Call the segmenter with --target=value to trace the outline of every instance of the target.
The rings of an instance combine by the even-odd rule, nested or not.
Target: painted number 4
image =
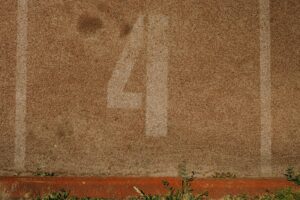
[[[167,82],[168,76],[168,54],[167,41],[168,17],[161,15],[150,15],[148,18],[148,22],[146,39],[147,45],[146,84],[146,114],[145,127],[146,135],[151,136],[167,136],[167,114],[168,92]],[[137,20],[129,36],[129,38],[112,74],[112,76],[108,83],[107,104],[108,108],[133,109],[141,108],[142,104],[142,93],[136,93],[124,92],[125,86],[129,78],[131,72],[142,48],[144,40],[144,16],[140,16]]]

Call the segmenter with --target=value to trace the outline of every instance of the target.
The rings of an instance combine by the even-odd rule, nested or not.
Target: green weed
[[[194,179],[194,177],[195,173],[193,171],[191,175],[188,175],[188,174],[185,161],[179,165],[179,169],[178,173],[181,179],[181,186],[180,188],[176,188],[170,185],[170,184],[167,180],[162,181],[162,183],[166,190],[168,191],[166,195],[147,195],[141,190],[135,187],[134,188],[140,196],[141,197],[131,198],[131,200],[204,200],[208,199],[208,192],[200,193],[196,195],[193,194],[193,191],[191,187],[191,183]]]
[[[37,168],[37,171],[32,174],[35,176],[47,177],[50,176],[55,176],[55,173],[53,172],[46,172],[41,170],[41,168]]]
[[[39,196],[33,200],[107,200],[109,199],[102,198],[98,198],[82,197],[83,198],[78,197],[74,197],[69,195],[69,192],[68,192],[64,190],[59,190],[61,191],[51,193],[47,195],[40,197],[42,196]]]
[[[211,177],[214,178],[224,179],[229,178],[234,178],[238,177],[234,174],[230,172],[215,172],[215,174]]]
[[[287,189],[282,189],[274,193],[268,193],[258,196],[251,197],[247,195],[243,194],[244,195],[229,195],[225,197],[224,196],[224,200],[300,200],[300,191],[294,191],[290,188],[285,188]]]
[[[291,181],[298,185],[300,185],[300,173],[297,173],[295,172],[293,167],[289,167],[286,171],[286,173],[284,174],[289,182],[290,181]]]

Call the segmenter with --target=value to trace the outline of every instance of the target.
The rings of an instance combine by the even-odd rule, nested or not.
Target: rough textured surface
[[[16,2],[6,1],[1,1],[0,12],[0,172],[2,169],[4,174],[8,171],[13,168],[14,164],[14,134],[15,112],[15,71],[16,61],[15,57],[16,47]]]
[[[275,1],[271,4],[272,14],[272,22],[271,26],[272,36],[272,99],[273,133],[273,166],[276,172],[278,173],[284,169],[287,165],[300,167],[300,95],[300,25],[299,21],[300,9],[300,5],[299,1],[288,0],[290,1]]]
[[[216,171],[229,171],[240,176],[260,176],[260,105],[259,20],[258,1],[242,0],[206,1],[149,1],[135,0],[129,1],[71,0],[65,1],[59,0],[47,1],[31,0],[28,4],[28,53],[27,109],[26,124],[27,128],[25,169],[32,172],[41,167],[44,171],[54,171],[60,174],[125,176],[172,176],[177,175],[178,164],[186,160],[188,170],[195,170],[201,176],[208,176]],[[299,167],[300,144],[299,63],[299,1],[293,0],[283,2],[271,0],[271,10],[272,76],[273,160],[274,176],[280,176],[288,164]],[[169,51],[168,82],[168,132],[166,137],[146,137],[145,132],[145,108],[147,45],[143,47],[126,84],[125,92],[143,93],[143,106],[138,109],[127,109],[107,108],[107,87],[117,62],[127,42],[136,20],[141,14],[145,15],[145,31],[147,35],[147,17],[157,14],[168,16],[169,22],[167,43]],[[6,105],[1,112],[1,138],[0,169],[13,169],[14,111],[14,91],[15,39],[16,33],[15,12],[16,6],[0,0],[4,7],[0,17],[5,19],[0,22],[1,34],[1,61],[1,91],[1,106]]]

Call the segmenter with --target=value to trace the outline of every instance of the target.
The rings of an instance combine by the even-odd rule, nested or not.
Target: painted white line
[[[168,115],[167,111],[168,97],[168,52],[167,41],[168,17],[161,15],[150,15],[149,20],[147,42],[147,60],[148,58],[147,67],[146,102],[146,121],[145,128],[147,136],[167,136],[167,127]]]
[[[261,176],[268,177],[272,176],[272,162],[271,164],[272,156],[272,151],[271,147],[272,143],[272,135],[271,124],[272,120],[271,113],[271,67],[270,44],[270,11],[270,4],[269,0],[259,0],[259,4],[260,34],[260,87],[261,109],[261,147],[260,151],[261,157]]]
[[[15,168],[18,170],[23,170],[25,166],[26,136],[26,124],[25,120],[26,114],[26,93],[27,71],[27,43],[28,45],[27,36],[27,32],[28,20],[27,15],[28,9],[27,4],[27,0],[18,0],[17,21],[17,39],[16,72],[16,100],[15,123],[15,153],[14,158]]]
[[[128,42],[127,42],[119,60],[118,61],[114,70],[111,78],[108,83],[107,100],[107,107],[112,108],[140,108],[142,104],[142,93],[131,93],[123,91],[128,80],[131,72],[138,57],[140,51],[143,44],[144,38],[143,34],[144,32],[144,17],[140,16],[134,26],[130,34]]]

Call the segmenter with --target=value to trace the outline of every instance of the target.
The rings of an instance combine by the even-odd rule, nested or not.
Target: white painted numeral
[[[128,40],[122,53],[121,56],[116,65],[116,67],[108,84],[108,91],[107,95],[108,95],[107,103],[109,108],[140,108],[142,103],[142,94],[138,93],[127,93],[123,91],[128,80],[131,72],[134,66],[134,64],[138,57],[141,48],[143,43],[144,23],[144,16],[139,17],[132,30]]]
[[[151,136],[167,136],[167,121],[168,85],[168,56],[167,39],[168,17],[161,15],[150,15],[148,19],[149,24],[147,28],[148,32],[147,37],[147,62],[146,69],[147,67],[146,96],[146,120],[145,125],[146,135]],[[108,108],[140,108],[142,104],[142,93],[127,93],[123,91],[128,80],[131,72],[136,61],[143,44],[144,36],[144,17],[140,16],[135,24],[124,49],[108,84]]]

